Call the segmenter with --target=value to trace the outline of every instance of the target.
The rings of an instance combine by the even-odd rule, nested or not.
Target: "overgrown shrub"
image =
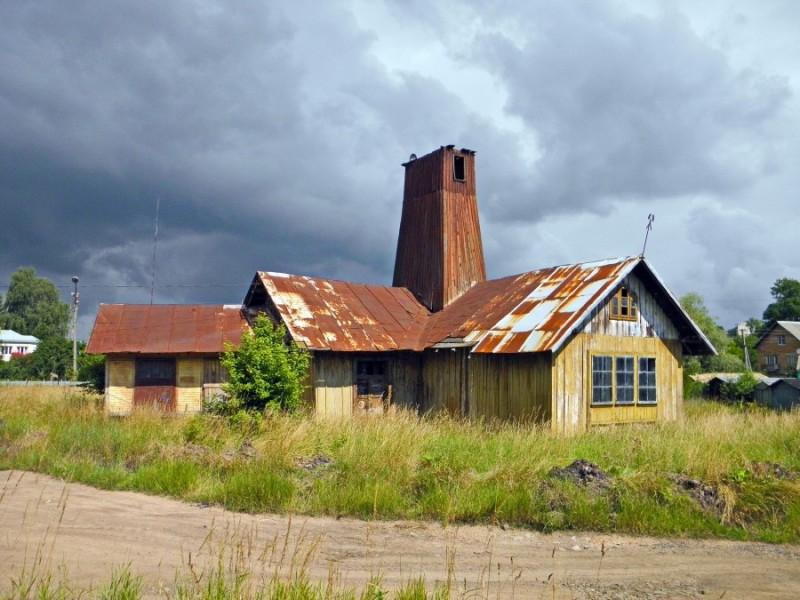
[[[293,411],[299,406],[310,364],[310,357],[307,351],[289,341],[285,327],[276,325],[264,315],[258,315],[251,331],[244,334],[238,348],[229,347],[220,359],[230,378],[223,388],[229,396],[227,402],[219,403],[218,412],[233,414],[242,409],[250,411],[279,410]]]

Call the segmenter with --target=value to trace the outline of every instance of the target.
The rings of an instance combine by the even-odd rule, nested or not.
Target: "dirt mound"
[[[674,474],[669,477],[680,489],[687,493],[700,504],[703,508],[717,513],[721,513],[723,508],[723,502],[717,487],[704,482],[698,479],[691,478],[685,475],[679,474]]]
[[[590,462],[584,459],[578,459],[566,467],[560,468],[557,467],[552,469],[549,474],[552,477],[564,480],[572,481],[574,483],[586,486],[605,487],[609,486],[611,482],[610,476],[599,468],[596,464]]]

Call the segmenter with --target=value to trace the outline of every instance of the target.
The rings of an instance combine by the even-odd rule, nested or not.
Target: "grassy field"
[[[347,515],[371,519],[427,519],[445,522],[477,522],[533,528],[539,530],[572,529],[673,536],[717,537],[800,543],[800,412],[777,414],[694,401],[686,402],[684,419],[677,423],[597,429],[568,439],[528,425],[469,423],[441,417],[419,418],[408,414],[344,421],[320,421],[301,415],[235,422],[208,415],[177,419],[146,411],[124,419],[105,417],[96,396],[57,389],[0,388],[0,468],[36,471],[106,489],[134,490],[250,512],[285,511],[307,514]],[[592,481],[551,472],[580,458],[595,463],[603,473]]]

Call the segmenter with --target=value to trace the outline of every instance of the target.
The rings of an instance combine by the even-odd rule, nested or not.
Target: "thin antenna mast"
[[[648,216],[648,222],[646,228],[646,232],[643,246],[641,256],[644,258],[649,234],[652,229],[654,220],[655,220],[655,215],[651,212]]]
[[[152,305],[154,301],[154,292],[156,280],[157,264],[157,249],[158,233],[159,221],[160,197],[156,197],[154,234],[152,262],[151,282],[150,297],[150,304]]]

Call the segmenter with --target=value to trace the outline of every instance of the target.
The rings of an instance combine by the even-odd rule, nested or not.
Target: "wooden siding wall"
[[[314,384],[314,391],[315,411],[317,416],[338,417],[352,416],[353,394],[353,371],[352,360],[351,356],[335,353],[314,353],[312,361],[312,369]]]
[[[133,401],[135,382],[135,358],[127,357],[108,357],[106,363],[105,411],[109,414],[118,416],[129,415],[133,408]],[[203,391],[204,359],[200,357],[176,357],[176,413],[196,413],[202,411]]]
[[[553,367],[553,391],[552,425],[554,432],[569,433],[584,430],[591,424],[590,411],[591,377],[591,355],[596,354],[647,356],[656,358],[657,406],[605,407],[596,409],[609,418],[596,417],[595,422],[611,423],[650,420],[674,420],[679,416],[682,406],[683,392],[682,388],[683,374],[681,355],[681,343],[677,340],[665,340],[655,337],[621,337],[579,334],[556,356]]]
[[[680,335],[671,320],[661,308],[646,287],[638,278],[631,274],[624,279],[622,284],[635,294],[639,306],[638,317],[636,321],[615,320],[610,318],[610,299],[593,310],[590,320],[584,328],[583,333],[616,336],[659,337],[666,339],[679,339]]]
[[[438,351],[428,350],[424,352],[422,367],[422,396],[421,409],[426,412],[433,411],[445,411],[455,417],[461,415],[466,390],[465,383],[466,376],[465,349],[442,349]]]
[[[177,358],[176,363],[176,413],[197,413],[202,410],[203,394],[204,358]]]
[[[135,360],[126,358],[114,358],[108,357],[106,361],[105,402],[105,409],[108,414],[118,416],[130,414],[133,404],[134,376],[135,372]]]
[[[368,354],[321,352],[314,352],[312,359],[313,398],[316,414],[320,416],[342,417],[352,415],[352,410],[355,391],[355,366],[357,360],[383,359],[388,362],[387,382],[392,386],[392,405],[412,408],[416,408],[420,394],[419,385],[420,355],[411,352]]]
[[[546,353],[508,355],[474,354],[468,359],[469,373],[468,415],[472,417],[495,418],[514,420],[530,420],[542,422],[550,418],[551,408],[551,355]]]

